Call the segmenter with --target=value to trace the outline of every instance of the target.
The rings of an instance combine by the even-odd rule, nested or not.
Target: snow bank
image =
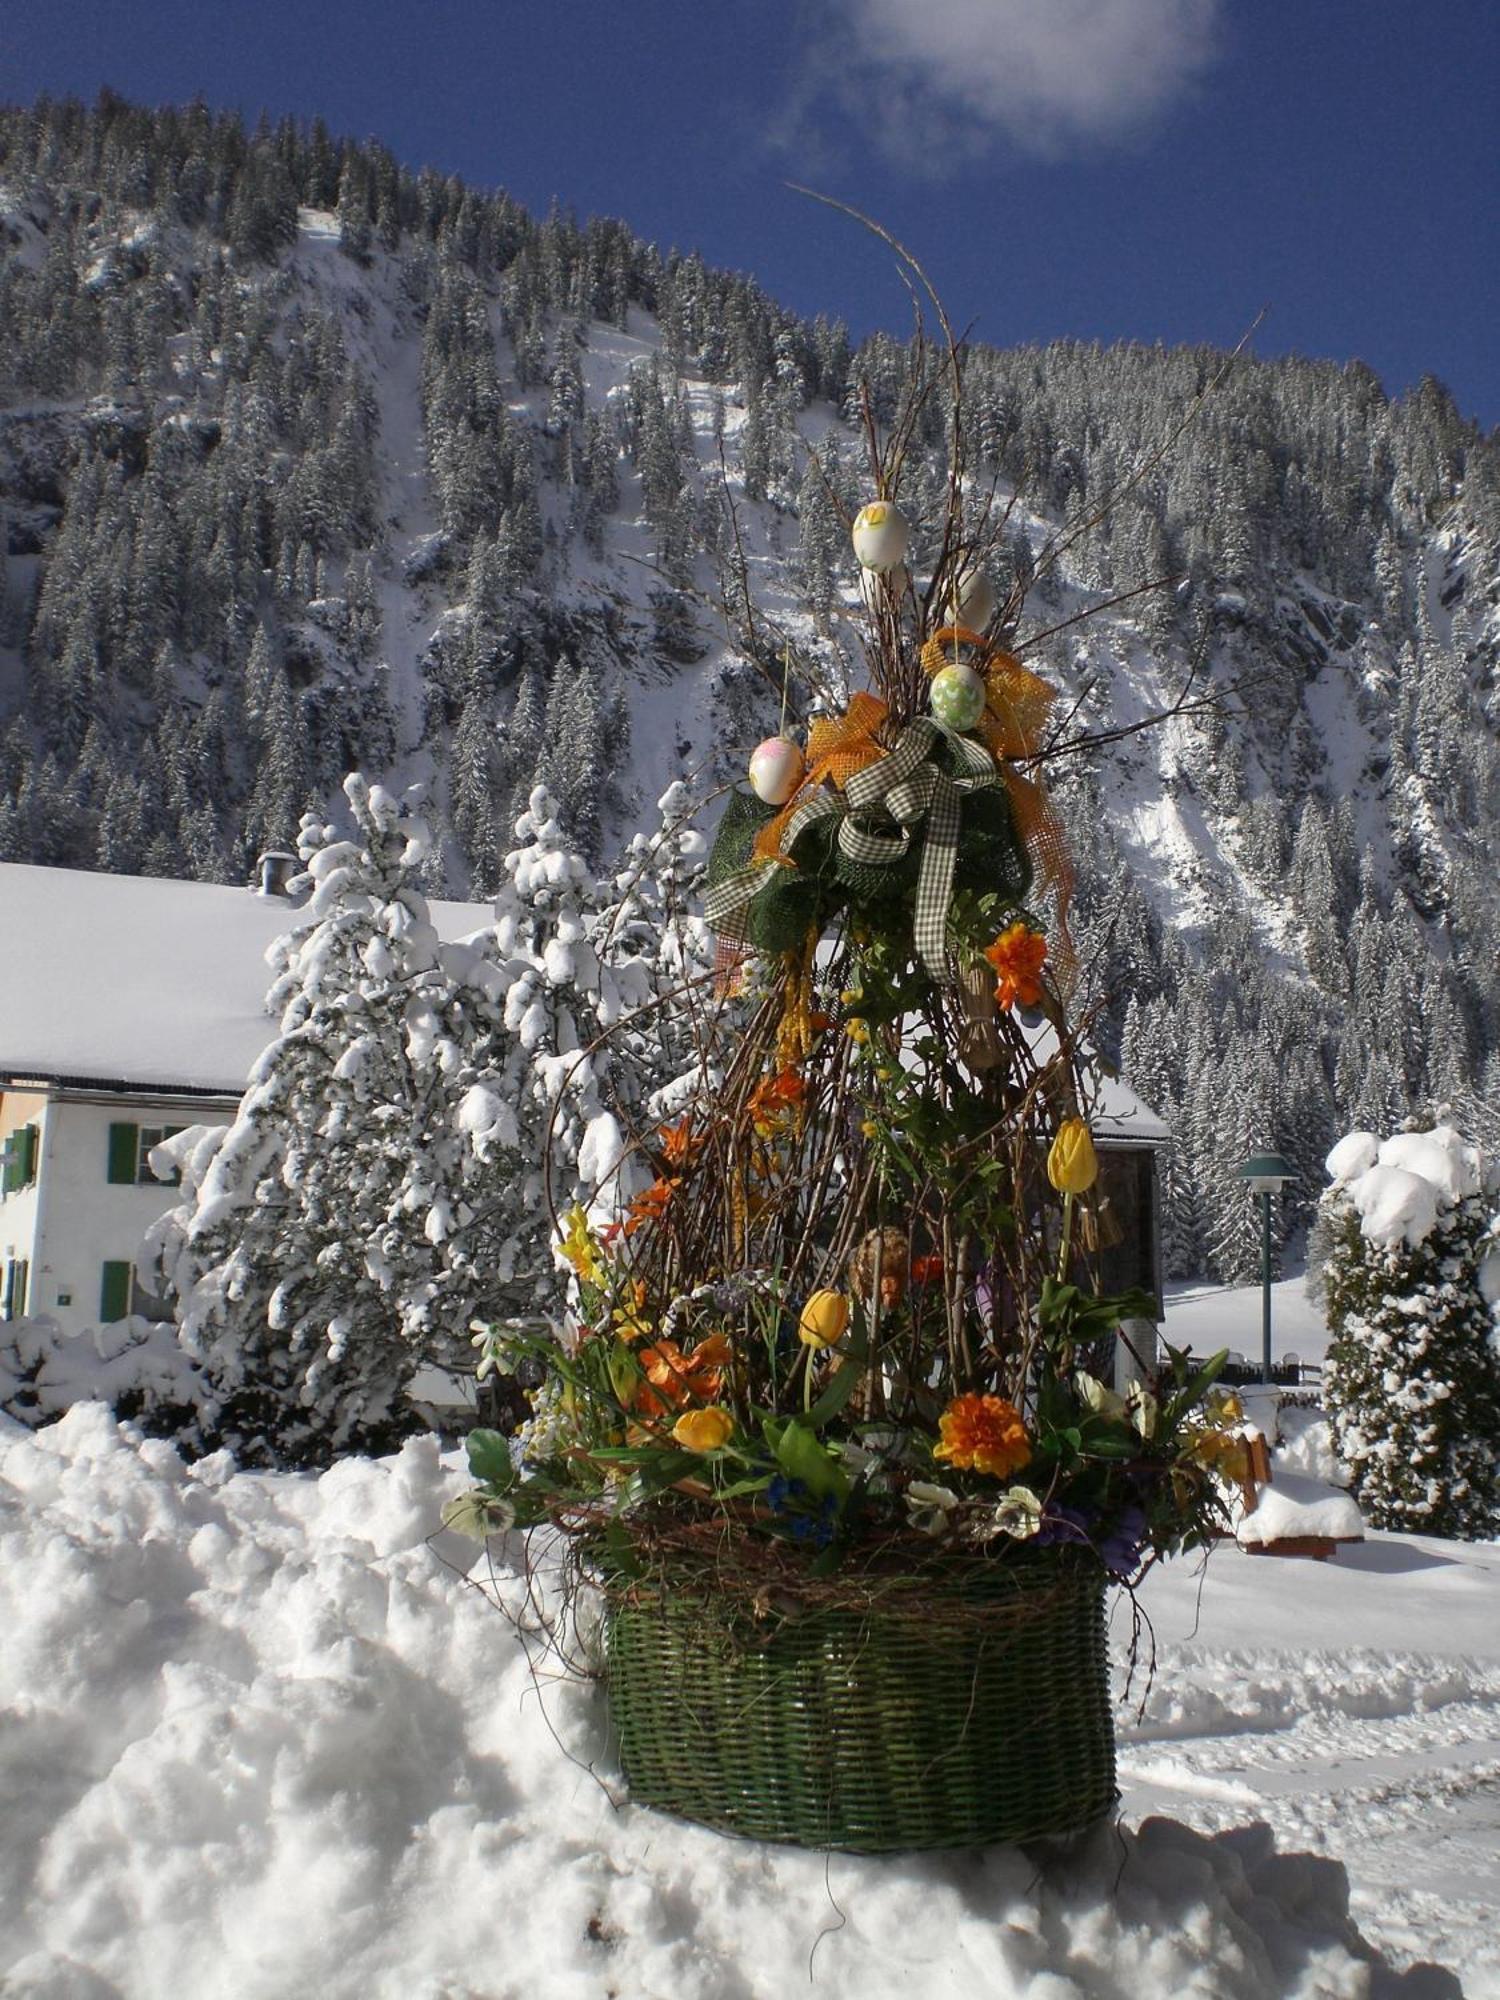
[[[472,1546],[428,1535],[457,1478],[427,1439],[382,1462],[348,1461],[320,1477],[237,1474],[220,1458],[186,1469],[166,1444],[141,1440],[92,1404],[37,1434],[0,1424],[0,1699],[5,1703],[0,1972],[9,2000],[193,1995],[193,2000],[477,2000],[604,2000],[778,2000],[799,1991],[919,2000],[961,1994],[1058,2000],[1094,1995],[1365,1996],[1373,1958],[1349,1922],[1347,1875],[1333,1860],[1279,1852],[1263,1825],[1201,1835],[1169,1818],[1099,1835],[1045,1868],[1014,1849],[865,1861],[732,1841],[612,1801],[618,1786],[595,1689],[533,1673],[525,1648],[489,1603],[442,1562]]]
[[[1336,1540],[1364,1539],[1365,1523],[1357,1505],[1347,1493],[1321,1481],[1284,1471],[1278,1462],[1273,1485],[1260,1488],[1255,1509],[1241,1517],[1235,1533],[1243,1546],[1258,1546],[1301,1537],[1330,1537]]]

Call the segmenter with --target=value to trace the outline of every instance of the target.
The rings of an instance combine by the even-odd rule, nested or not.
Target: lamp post
[[[1235,1170],[1235,1176],[1243,1181],[1251,1192],[1260,1195],[1262,1200],[1262,1282],[1263,1289],[1262,1376],[1264,1384],[1271,1385],[1273,1378],[1271,1328],[1271,1210],[1273,1198],[1287,1181],[1296,1177],[1296,1168],[1280,1154],[1268,1153],[1252,1153]]]

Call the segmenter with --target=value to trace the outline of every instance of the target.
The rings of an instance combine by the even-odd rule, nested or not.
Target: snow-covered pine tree
[[[1482,1540],[1500,1532],[1500,1176],[1449,1126],[1426,1132],[1400,1134],[1380,1145],[1370,1132],[1350,1133],[1328,1157],[1335,1185],[1324,1198],[1318,1233],[1327,1247],[1321,1282],[1331,1329],[1323,1387],[1339,1455],[1351,1469],[1351,1487],[1367,1519],[1380,1528]]]
[[[314,885],[304,924],[278,943],[270,1005],[281,1013],[281,1033],[260,1058],[234,1121],[184,1165],[187,1199],[151,1233],[142,1266],[177,1296],[180,1339],[203,1369],[210,1398],[191,1446],[229,1446],[242,1464],[308,1465],[391,1441],[408,1423],[402,1392],[420,1362],[461,1351],[472,1316],[500,1305],[499,1254],[508,1238],[513,1176],[494,1161],[520,1135],[505,1105],[506,991],[517,975],[476,946],[440,944],[415,880],[431,844],[425,824],[357,775],[345,781],[357,838],[343,841],[311,817],[304,821],[299,850]]]

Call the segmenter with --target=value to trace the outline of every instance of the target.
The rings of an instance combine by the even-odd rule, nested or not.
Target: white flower
[[[959,1496],[950,1489],[929,1482],[913,1481],[907,1486],[905,1497],[912,1527],[937,1539],[950,1531],[952,1514],[959,1504]]]
[[[480,1542],[492,1534],[505,1533],[515,1524],[515,1508],[507,1501],[487,1495],[477,1488],[459,1496],[445,1505],[441,1516],[443,1526]]]
[[[1090,1413],[1111,1419],[1122,1418],[1126,1415],[1128,1406],[1124,1398],[1108,1387],[1097,1378],[1083,1371],[1078,1371],[1074,1377],[1075,1391]]]
[[[1029,1539],[1039,1531],[1042,1519],[1042,1502],[1031,1489],[1017,1485],[1007,1490],[995,1507],[992,1519],[993,1532],[1019,1540]]]
[[[1150,1439],[1155,1433],[1159,1412],[1156,1398],[1139,1383],[1132,1383],[1129,1393],[1128,1407],[1131,1420],[1141,1439]]]

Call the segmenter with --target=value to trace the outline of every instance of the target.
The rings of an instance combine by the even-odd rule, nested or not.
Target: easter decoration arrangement
[[[961,344],[915,342],[903,405],[885,434],[869,419],[871,497],[850,522],[849,605],[864,634],[862,670],[805,721],[758,745],[724,810],[710,854],[704,910],[721,946],[717,978],[693,988],[699,1060],[657,1125],[632,1133],[613,1193],[559,1216],[558,1254],[568,1296],[554,1329],[481,1329],[481,1364],[531,1383],[532,1416],[515,1439],[480,1430],[469,1441],[476,1488],[454,1505],[483,1526],[561,1530],[578,1585],[603,1599],[603,1670],[631,1798],[728,1831],[820,1847],[895,1850],[1035,1838],[1084,1828],[1116,1799],[1105,1597],[1158,1559],[1216,1538],[1240,1412],[1184,1354],[1157,1355],[1150,1296],[1100,1293],[1098,1249],[1108,1234],[1092,1120],[1097,1094],[1067,923],[1071,876],[1063,833],[1042,781],[1056,691],[1023,663],[1025,581],[998,597],[988,571],[1007,516],[965,462]],[[902,499],[907,442],[933,404],[949,423],[951,476],[928,515]]]

